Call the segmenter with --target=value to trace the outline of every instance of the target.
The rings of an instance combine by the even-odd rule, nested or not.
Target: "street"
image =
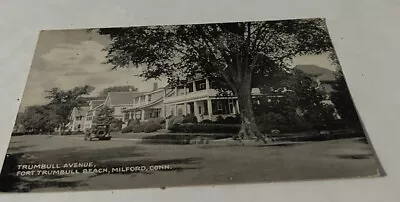
[[[129,166],[145,166],[164,165],[169,169],[151,170],[145,170],[136,172],[75,174],[67,176],[31,176],[21,177],[15,184],[15,190],[20,191],[53,191],[140,188],[151,187],[155,188],[192,185],[212,185],[232,183],[271,182],[307,179],[360,177],[377,175],[376,164],[368,145],[358,139],[347,139],[278,146],[234,146],[212,145],[189,145],[141,144],[133,138],[117,138],[107,141],[84,141],[80,136],[46,136],[20,136],[12,137],[8,154],[17,158],[19,164],[56,164],[93,162],[99,168],[104,168],[109,171],[117,167],[123,169]]]

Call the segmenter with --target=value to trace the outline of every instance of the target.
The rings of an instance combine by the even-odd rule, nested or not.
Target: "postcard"
[[[384,171],[369,139],[351,96],[342,70],[331,40],[325,19],[307,18],[286,20],[167,25],[56,30],[41,31],[0,177],[0,191],[5,192],[47,192],[155,188],[294,181],[303,180],[320,180],[384,176]]]

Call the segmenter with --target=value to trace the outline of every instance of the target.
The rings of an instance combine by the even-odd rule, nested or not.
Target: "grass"
[[[63,137],[51,137],[37,136],[35,137],[13,137],[12,141],[21,148],[14,147],[14,152],[4,165],[8,170],[2,173],[2,178],[0,182],[3,186],[1,191],[62,190],[124,189],[131,188],[183,186],[192,185],[284,181],[288,180],[337,178],[367,176],[376,175],[377,164],[368,145],[361,138],[314,142],[302,144],[284,144],[266,147],[254,146],[242,146],[232,145],[228,146],[200,145],[152,144],[138,144],[134,141],[116,141],[88,142],[78,139]],[[66,176],[56,177],[41,176],[41,178],[28,177],[16,178],[12,174],[17,164],[34,163],[61,164],[67,162],[92,162],[100,168],[107,168],[125,166],[165,164],[170,165],[171,169],[163,171],[150,171],[135,173],[126,173]]]

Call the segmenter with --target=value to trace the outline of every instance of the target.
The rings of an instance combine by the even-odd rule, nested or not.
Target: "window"
[[[199,80],[201,81],[196,81],[195,83],[197,92],[198,91],[207,89],[206,88],[206,81],[204,80]]]
[[[178,111],[178,115],[183,115],[183,111],[182,108],[179,108]]]
[[[203,114],[202,109],[201,105],[200,107],[199,105],[198,108],[199,114]]]
[[[194,88],[193,90],[193,83],[189,83],[186,88],[187,89],[187,93],[193,92]]]
[[[136,97],[135,100],[135,104],[138,104],[139,102],[139,97]]]
[[[215,81],[210,81],[210,89],[216,89],[217,87],[217,82]]]
[[[223,104],[220,100],[218,101],[217,102],[217,110],[221,110],[219,111],[223,110]]]
[[[206,84],[204,83],[200,83],[199,86],[199,90],[203,90],[206,89]]]
[[[151,100],[151,95],[148,95],[148,102],[152,101]]]
[[[174,116],[174,110],[175,109],[171,108],[171,116]]]
[[[130,115],[129,112],[126,112],[124,113],[125,119],[129,119],[132,118],[128,115]]]
[[[228,103],[229,107],[229,111],[230,113],[234,113],[234,101],[233,100],[229,100]]]
[[[161,112],[161,108],[158,108],[154,110],[154,116],[155,118],[160,117]]]

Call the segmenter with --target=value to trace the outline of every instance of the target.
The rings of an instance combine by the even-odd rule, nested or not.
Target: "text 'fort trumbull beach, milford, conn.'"
[[[75,163],[53,164],[29,164],[17,165],[18,170],[16,174],[18,176],[30,176],[53,175],[63,175],[86,174],[103,174],[122,173],[139,172],[154,171],[171,170],[171,165],[138,165],[132,166],[110,167],[111,168],[105,167],[98,167],[91,162],[83,163]]]

